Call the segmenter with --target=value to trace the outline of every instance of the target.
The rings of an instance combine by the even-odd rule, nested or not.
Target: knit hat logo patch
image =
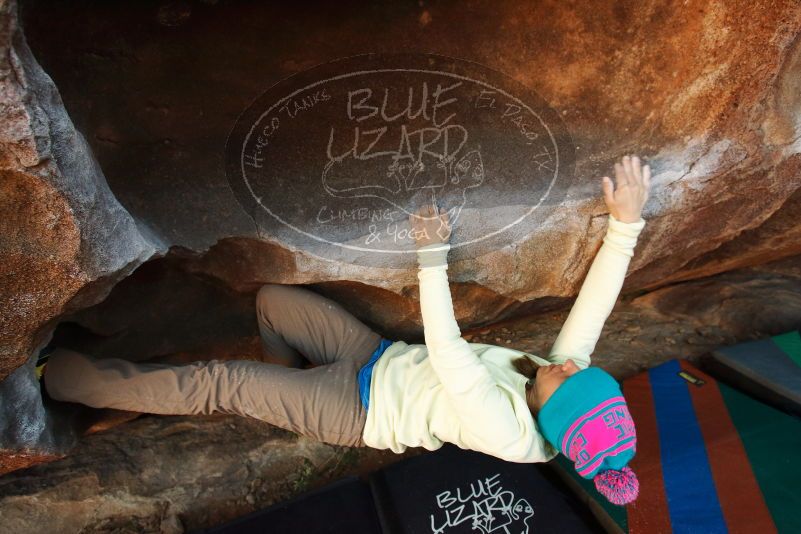
[[[608,399],[577,419],[565,433],[561,448],[563,453],[575,462],[575,469],[581,476],[585,476],[597,469],[607,457],[615,456],[628,449],[634,449],[636,445],[636,432],[634,423],[623,396],[619,396]]]

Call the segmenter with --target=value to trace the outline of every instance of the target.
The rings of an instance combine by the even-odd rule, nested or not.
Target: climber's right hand
[[[411,234],[415,240],[416,248],[421,248],[425,245],[446,243],[449,241],[452,231],[448,215],[445,208],[440,208],[429,203],[422,206],[409,216],[409,221],[412,232]]]

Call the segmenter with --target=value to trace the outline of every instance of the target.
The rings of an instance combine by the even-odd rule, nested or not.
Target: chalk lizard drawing
[[[417,158],[410,156],[393,157],[392,163],[387,166],[384,183],[368,183],[349,187],[345,184],[337,185],[337,181],[333,174],[346,158],[338,158],[330,160],[323,170],[322,181],[325,191],[332,196],[342,198],[380,198],[396,208],[410,215],[416,210],[415,200],[426,194],[431,195],[427,200],[437,206],[437,199],[446,195],[459,197],[457,201],[446,208],[449,224],[453,227],[456,223],[467,200],[467,190],[480,186],[485,180],[485,171],[480,149],[475,149],[468,152],[457,161],[454,156],[447,157],[441,156],[433,162],[434,170],[429,170],[430,165],[424,164],[423,157]]]

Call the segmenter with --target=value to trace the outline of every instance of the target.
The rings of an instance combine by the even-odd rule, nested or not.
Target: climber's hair
[[[529,380],[533,380],[540,365],[526,355],[524,355],[512,360],[512,364],[519,373],[525,375]]]
[[[533,385],[537,370],[541,366],[525,354],[511,361],[517,372],[527,377],[529,382],[526,385],[527,392]],[[538,409],[531,407],[531,413],[532,417],[537,418],[538,414]]]

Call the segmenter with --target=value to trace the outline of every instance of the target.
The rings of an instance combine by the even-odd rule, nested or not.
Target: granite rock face
[[[3,120],[0,129],[0,170],[2,177],[0,232],[2,242],[1,281],[3,343],[0,347],[0,379],[27,360],[32,351],[45,340],[48,325],[70,308],[81,308],[101,300],[116,281],[126,276],[133,268],[153,255],[157,249],[154,242],[143,236],[132,217],[119,203],[109,188],[101,170],[82,134],[76,130],[51,79],[39,66],[28,47],[14,12],[16,2],[4,2],[0,13],[1,85]],[[102,278],[106,281],[87,287]]]
[[[381,451],[333,446],[313,441],[250,419],[221,414],[204,416],[146,416],[132,422],[120,433],[120,428],[86,437],[77,452],[64,459],[19,471],[0,478],[0,508],[5,532],[122,532],[173,533],[190,532],[225,522],[293,496],[338,477],[358,463]],[[179,455],[182,462],[164,462]]]
[[[0,428],[2,432],[0,447],[15,450],[36,449],[40,454],[58,452],[72,441],[67,433],[60,441],[42,405],[38,384],[32,371],[38,350],[46,344],[60,318],[71,310],[83,308],[102,300],[116,282],[164,247],[157,239],[145,237],[130,214],[117,201],[85,139],[75,128],[50,77],[42,70],[29,49],[15,13],[16,6],[14,1],[0,3],[0,105],[2,112],[0,127],[0,273],[0,334]]]
[[[792,196],[799,188],[799,109],[801,8],[795,1],[763,2],[694,0],[676,5],[653,1],[627,7],[616,2],[586,3],[538,2],[535,7],[513,1],[404,5],[370,9],[355,5],[263,6],[176,3],[95,10],[96,17],[84,17],[80,10],[31,1],[25,4],[27,31],[35,52],[57,82],[72,117],[80,124],[120,203],[170,243],[202,256],[195,264],[238,290],[251,291],[263,282],[310,283],[349,280],[385,290],[389,301],[417,283],[411,270],[372,269],[316,258],[281,241],[279,230],[255,226],[226,181],[224,147],[237,117],[272,84],[318,64],[366,52],[431,52],[488,66],[533,89],[559,114],[575,144],[575,173],[556,183],[562,201],[539,211],[536,226],[508,246],[477,258],[453,257],[450,272],[454,283],[475,284],[483,291],[465,291],[473,300],[457,314],[466,324],[483,323],[529,309],[536,299],[575,296],[606,228],[599,179],[622,154],[636,151],[648,159],[654,171],[652,194],[643,216],[648,220],[624,290],[655,287],[674,280],[694,278],[800,253],[798,203]],[[392,325],[392,306],[372,316],[381,325]],[[354,293],[359,308],[369,299]],[[58,28],[80,29],[65,37]]]
[[[606,229],[606,215],[599,180],[623,153],[638,152],[654,170],[652,195],[643,215],[646,220],[623,293],[652,289],[801,254],[801,5],[794,1],[696,0],[673,4],[653,0],[630,5],[610,0],[588,3],[493,1],[376,5],[321,2],[305,5],[166,2],[105,5],[87,2],[59,4],[30,0],[0,2],[0,297],[2,301],[0,363],[0,448],[63,453],[76,436],[54,431],[40,400],[32,362],[61,322],[89,333],[76,343],[99,352],[137,359],[190,349],[191,332],[149,346],[124,343],[162,321],[180,321],[164,294],[178,283],[180,303],[231,303],[230,311],[208,319],[222,321],[220,342],[253,332],[246,301],[262,283],[306,284],[338,301],[385,336],[420,340],[421,330],[414,269],[373,268],[321,258],[282,240],[282,233],[261,227],[240,202],[226,175],[225,143],[239,115],[273,84],[318,65],[365,52],[432,53],[485,65],[533,91],[556,112],[572,138],[574,171],[556,183],[552,202],[537,212],[536,226],[506,246],[475,258],[455,256],[449,269],[457,318],[465,329],[529,312],[562,308],[576,295]],[[162,294],[136,291],[152,282],[148,272],[164,283]],[[156,260],[125,285],[117,284],[151,258]],[[115,297],[92,309],[118,285]],[[152,306],[145,315],[139,307],[146,297]],[[199,322],[205,336],[216,332]]]

